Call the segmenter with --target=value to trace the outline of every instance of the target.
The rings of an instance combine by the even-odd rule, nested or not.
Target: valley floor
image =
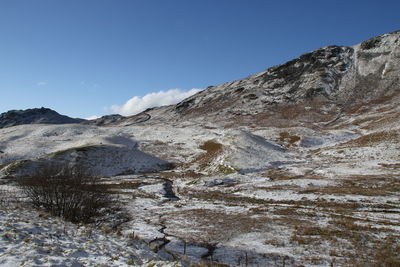
[[[36,211],[2,200],[0,215],[0,265],[7,266],[71,266],[88,265],[121,266],[130,265],[167,266],[195,264],[227,266],[400,266],[400,149],[399,106],[393,103],[389,105],[371,106],[367,113],[365,106],[338,117],[333,124],[324,123],[285,128],[239,126],[233,129],[194,121],[173,125],[144,124],[103,127],[76,125],[33,125],[12,127],[0,130],[1,147],[0,162],[2,181],[13,181],[8,177],[11,171],[33,172],[37,163],[61,161],[71,164],[82,164],[99,173],[105,186],[118,196],[131,220],[120,225],[117,230],[70,224]],[[3,197],[8,190],[17,190],[10,183],[0,185]]]

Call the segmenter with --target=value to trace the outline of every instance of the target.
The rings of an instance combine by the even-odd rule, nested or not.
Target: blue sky
[[[400,1],[324,1],[304,0],[300,1],[234,0],[91,0],[0,0],[0,113],[12,109],[22,109],[45,106],[72,117],[85,117],[113,113],[131,98],[131,105],[154,104],[178,94],[177,99],[193,88],[201,88],[245,77],[274,65],[283,63],[304,53],[326,45],[352,45],[374,36],[400,29]],[[146,104],[142,97],[153,92],[148,97]],[[155,93],[164,90],[164,95]],[[168,91],[177,88],[181,90]]]

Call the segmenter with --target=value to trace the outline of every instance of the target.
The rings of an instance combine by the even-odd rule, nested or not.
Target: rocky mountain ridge
[[[20,125],[27,124],[61,124],[80,123],[84,121],[83,119],[79,119],[71,118],[65,115],[61,115],[55,111],[47,108],[36,108],[24,110],[11,110],[7,112],[0,114],[0,128],[2,128]]]
[[[0,114],[0,128],[5,128],[19,125],[32,124],[79,124],[79,123],[99,126],[106,125],[120,121],[126,118],[118,114],[106,115],[96,119],[90,120],[83,119],[77,118],[72,118],[65,115],[62,115],[55,111],[51,109],[42,107],[43,108],[35,108],[23,110],[11,110]]]
[[[141,113],[127,118],[119,115],[107,115],[95,120],[88,121],[80,119],[74,119],[60,115],[54,111],[47,109],[31,109],[24,111],[10,111],[0,115],[0,128],[24,124],[39,123],[53,124],[76,123],[82,123],[98,125],[129,125],[140,123],[176,122],[191,119],[216,122],[229,127],[229,120],[239,124],[260,123],[267,125],[271,123],[268,118],[272,118],[273,123],[279,122],[292,124],[296,122],[288,122],[292,117],[282,118],[282,114],[287,113],[288,107],[293,112],[308,118],[301,118],[297,121],[328,122],[334,119],[344,111],[349,109],[356,104],[369,102],[392,97],[399,93],[400,87],[400,30],[372,38],[354,46],[327,46],[305,54],[281,65],[271,67],[266,70],[243,79],[212,86],[174,105],[152,108]]]
[[[284,64],[272,67],[266,70],[243,79],[212,86],[186,99],[175,105],[156,108],[143,112],[152,117],[147,123],[162,121],[172,121],[194,119],[218,122],[229,127],[226,122],[232,119],[240,124],[259,123],[264,123],[273,117],[272,124],[282,119],[279,114],[285,113],[289,107],[295,107],[295,113],[302,113],[307,112],[306,117],[312,116],[311,122],[327,122],[334,119],[339,114],[357,104],[380,100],[398,95],[400,88],[400,71],[398,67],[400,63],[400,30],[372,38],[353,46],[327,46],[305,54]],[[145,115],[139,114],[120,122],[126,124]],[[252,118],[247,117],[252,114]]]
[[[398,65],[400,58],[400,31],[373,38],[351,47],[342,46],[327,46],[305,54],[298,58],[281,65],[275,66],[264,71],[243,79],[211,87],[183,101],[175,106],[175,110],[181,113],[189,109],[194,109],[210,105],[215,101],[223,103],[229,101],[234,106],[241,105],[245,107],[252,106],[262,111],[262,107],[266,105],[277,104],[285,102],[300,102],[318,96],[322,96],[343,105],[360,101],[357,96],[365,97],[365,100],[370,100],[374,97],[388,96],[399,90],[400,86]],[[234,97],[240,94],[240,98]]]

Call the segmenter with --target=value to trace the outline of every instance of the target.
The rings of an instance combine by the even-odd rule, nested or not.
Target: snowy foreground
[[[116,266],[181,266],[180,263],[163,261],[145,244],[132,237],[127,237],[106,227],[96,229],[92,226],[76,225],[31,209],[24,203],[3,202],[0,207],[0,266]]]

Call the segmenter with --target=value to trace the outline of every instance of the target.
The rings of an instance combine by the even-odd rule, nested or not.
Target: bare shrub
[[[77,168],[73,169],[55,165],[44,167],[34,175],[27,177],[19,178],[17,181],[22,188],[23,192],[35,207],[45,210],[53,215],[62,217],[67,220],[74,222],[91,222],[93,218],[101,215],[101,211],[107,208],[114,202],[112,196],[106,188],[100,184],[99,178],[93,177],[82,169]]]
[[[4,189],[0,189],[0,208],[4,208],[2,209],[9,207],[9,206],[11,202],[16,202],[17,198],[17,197],[14,196],[13,192],[11,192],[8,190]]]

